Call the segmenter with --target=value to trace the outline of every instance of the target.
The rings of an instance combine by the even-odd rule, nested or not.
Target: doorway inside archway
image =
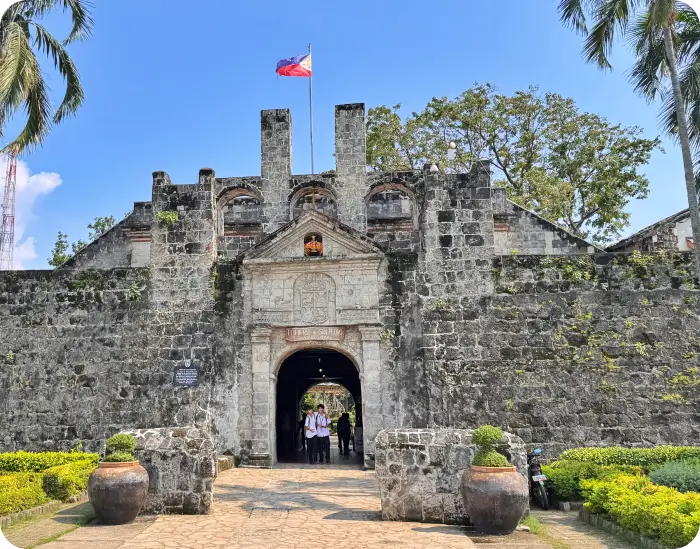
[[[362,405],[360,381],[358,370],[350,359],[341,353],[331,349],[319,348],[311,348],[291,354],[283,363],[279,369],[277,383],[276,425],[277,441],[277,461],[282,462],[308,462],[308,457],[302,441],[303,429],[301,422],[305,414],[302,407],[312,404],[322,403],[334,413],[338,413],[347,406],[347,413],[353,412],[353,433],[355,437],[355,451],[351,451],[349,455],[341,455],[338,449],[338,439],[334,433],[331,437],[331,462],[335,464],[363,464],[361,439],[362,425]],[[322,402],[322,398],[330,398],[330,402]]]

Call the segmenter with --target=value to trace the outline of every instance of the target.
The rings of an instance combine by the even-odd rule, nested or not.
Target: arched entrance
[[[350,393],[355,404],[356,426],[362,426],[362,403],[360,377],[355,364],[345,355],[332,349],[324,348],[311,348],[292,353],[280,366],[277,376],[276,405],[277,461],[298,461],[305,458],[299,454],[300,436],[297,431],[298,422],[301,418],[301,407],[303,396],[310,387],[322,383],[334,383],[345,387]]]

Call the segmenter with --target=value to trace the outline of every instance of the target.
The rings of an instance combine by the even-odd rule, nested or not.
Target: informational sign
[[[345,334],[345,328],[339,327],[301,327],[297,328],[286,328],[285,339],[290,342],[307,341],[343,341]]]
[[[198,385],[199,377],[199,370],[196,366],[192,365],[191,360],[185,360],[183,366],[179,366],[175,368],[173,381],[175,386],[184,387],[194,387]]]

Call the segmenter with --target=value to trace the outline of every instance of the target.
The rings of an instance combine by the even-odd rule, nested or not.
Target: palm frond
[[[645,12],[638,17],[629,34],[630,41],[636,54],[636,61],[628,73],[630,79],[634,85],[636,91],[651,101],[663,92],[664,86],[663,80],[666,75],[667,69],[665,50],[662,33],[651,24],[649,14]]]
[[[561,21],[565,24],[571,27],[581,34],[585,34],[587,31],[586,16],[582,0],[560,0],[558,11]]]
[[[64,118],[69,115],[75,114],[84,100],[84,95],[77,69],[60,42],[53,37],[43,26],[34,23],[36,46],[53,60],[54,65],[66,81],[66,93],[54,116],[54,122],[58,123]]]
[[[596,7],[593,11],[594,24],[585,41],[583,52],[587,61],[596,63],[601,68],[607,69],[612,68],[609,58],[617,33],[625,34],[631,17],[644,0],[599,0]]]
[[[94,6],[92,2],[85,0],[25,0],[26,10],[29,19],[36,20],[46,15],[57,7],[62,7],[64,12],[70,10],[73,25],[68,37],[62,43],[66,45],[72,42],[84,39],[90,36],[93,28],[94,22],[91,11]]]

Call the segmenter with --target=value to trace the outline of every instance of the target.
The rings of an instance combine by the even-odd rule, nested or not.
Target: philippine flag
[[[277,64],[276,71],[278,75],[285,76],[308,77],[312,77],[312,72],[311,53],[301,56],[296,56],[289,59],[280,60]]]

